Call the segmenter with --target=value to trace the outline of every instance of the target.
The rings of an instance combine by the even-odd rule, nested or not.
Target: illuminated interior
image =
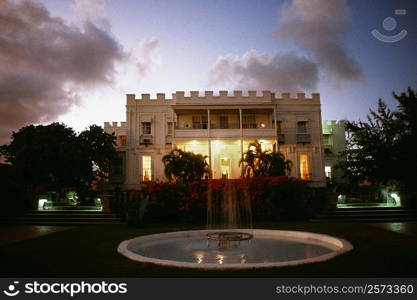
[[[300,174],[300,178],[303,180],[309,180],[311,179],[310,176],[309,166],[308,155],[306,154],[300,154],[299,159]]]
[[[325,176],[328,178],[332,178],[331,166],[325,166]]]
[[[242,156],[242,148],[243,152],[247,151],[249,144],[254,142],[254,140],[224,140],[191,140],[177,141],[176,145],[179,149],[207,156],[207,162],[210,164],[213,178],[225,178],[229,179],[234,178],[239,178],[241,175],[241,169],[239,165],[239,162]],[[260,140],[261,146],[263,150],[273,150],[275,141],[273,140]]]
[[[152,165],[151,156],[144,156],[146,155],[142,156],[142,181],[147,181],[152,180]]]

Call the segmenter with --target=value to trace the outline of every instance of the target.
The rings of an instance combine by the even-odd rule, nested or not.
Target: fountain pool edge
[[[118,247],[118,252],[131,260],[144,263],[151,263],[165,266],[185,268],[212,269],[243,269],[266,268],[272,268],[290,266],[313,263],[322,262],[329,260],[337,256],[352,250],[353,246],[347,241],[343,239],[324,234],[299,231],[267,230],[265,229],[237,229],[235,230],[204,230],[182,231],[171,232],[156,234],[142,236],[121,242]],[[166,260],[143,256],[133,252],[128,249],[129,244],[153,241],[161,239],[191,237],[209,233],[225,231],[248,232],[258,236],[271,236],[285,238],[285,237],[320,241],[337,247],[338,249],[326,254],[315,257],[289,261],[273,262],[264,263],[230,264],[198,263],[187,262],[171,260]]]

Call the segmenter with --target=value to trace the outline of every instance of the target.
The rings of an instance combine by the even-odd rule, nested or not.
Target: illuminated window
[[[256,123],[256,119],[255,115],[243,115],[242,118],[242,128],[257,128]]]
[[[299,159],[300,177],[301,179],[306,180],[310,180],[310,176],[309,165],[308,155],[306,154],[300,154]]]
[[[173,132],[173,122],[167,122],[167,134],[168,136],[172,136]]]
[[[207,115],[194,115],[196,116],[192,116],[192,128],[195,129],[207,129],[208,120]]]
[[[147,181],[152,180],[152,160],[151,156],[142,156],[142,181]]]
[[[261,145],[261,146],[262,151],[272,151],[273,149],[273,145],[270,141],[264,140],[259,140],[259,142]]]
[[[117,139],[117,144],[119,147],[123,147],[126,146],[126,136],[122,135],[120,136],[118,136]]]
[[[150,135],[151,133],[151,122],[142,122],[142,134],[145,135]]]
[[[332,177],[331,170],[331,166],[325,166],[325,175],[326,177],[331,179]]]
[[[307,121],[298,121],[297,124],[297,132],[300,133],[306,133],[307,131]]]
[[[227,157],[223,157],[220,162],[221,174],[222,179],[228,179],[230,175],[231,169],[231,163],[229,158]]]

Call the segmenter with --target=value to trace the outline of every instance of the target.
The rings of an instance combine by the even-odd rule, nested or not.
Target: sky
[[[0,144],[7,143],[12,132],[28,124],[45,124],[58,121],[80,131],[92,124],[102,125],[106,121],[125,121],[125,93],[164,93],[170,95],[176,91],[235,90],[271,90],[277,93],[290,92],[321,93],[322,119],[364,119],[370,108],[375,108],[379,97],[394,108],[395,102],[391,95],[393,91],[399,93],[410,87],[417,89],[417,0],[273,0],[87,0],[0,0]],[[379,33],[376,38],[371,31]]]

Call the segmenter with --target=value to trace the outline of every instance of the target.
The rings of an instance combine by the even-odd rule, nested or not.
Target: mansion
[[[241,91],[234,91],[232,95],[225,91],[221,91],[216,95],[211,91],[207,91],[202,95],[195,91],[188,93],[178,91],[168,98],[163,94],[157,94],[155,99],[151,99],[150,94],[142,94],[139,99],[133,94],[127,94],[126,113],[126,122],[105,122],[104,127],[105,132],[115,134],[117,138],[118,158],[112,173],[111,182],[124,185],[129,188],[138,186],[142,181],[153,180],[166,181],[162,157],[176,147],[188,151],[205,155],[212,171],[213,178],[238,178],[242,175],[239,161],[251,142],[259,141],[265,150],[277,150],[283,153],[293,164],[291,176],[309,181],[312,186],[325,186],[327,177],[331,176],[331,170],[333,161],[326,162],[323,138],[323,127],[327,122],[322,123],[321,116],[320,94],[313,93],[310,98],[299,92],[294,98],[288,93],[277,95],[269,91],[263,91],[260,95],[250,90],[246,95]],[[339,125],[339,123],[330,123],[326,128],[327,132],[333,126]]]

